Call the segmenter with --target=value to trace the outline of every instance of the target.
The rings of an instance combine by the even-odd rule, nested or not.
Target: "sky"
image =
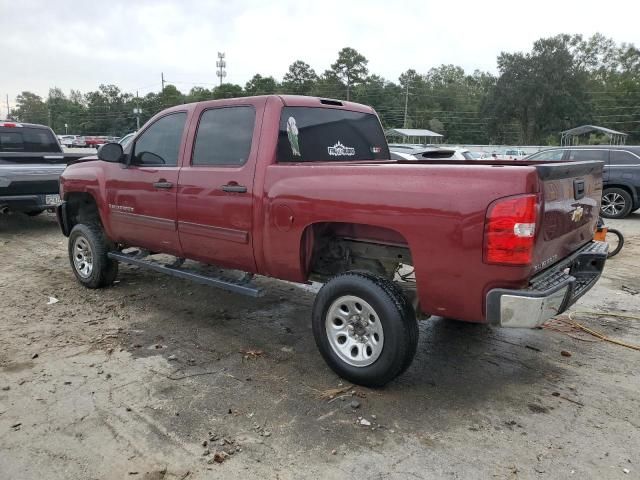
[[[0,113],[5,114],[5,97],[8,93],[11,106],[19,92],[27,90],[46,97],[49,87],[59,87],[65,92],[74,89],[84,92],[94,90],[101,84],[115,84],[123,90],[142,94],[160,90],[161,71],[168,82],[185,91],[196,85],[212,88],[218,82],[215,67],[217,52],[226,52],[227,82],[243,85],[256,73],[281,80],[291,63],[300,58],[321,73],[334,62],[340,49],[350,45],[369,59],[369,71],[392,81],[410,67],[422,73],[439,64],[456,64],[471,72],[476,69],[497,73],[496,59],[500,52],[528,51],[536,39],[562,33],[579,33],[587,36],[599,32],[619,42],[640,44],[640,1],[548,0],[523,1],[399,0],[392,1],[328,0],[308,2],[301,0],[226,0],[117,0],[101,1],[79,0],[0,0]]]

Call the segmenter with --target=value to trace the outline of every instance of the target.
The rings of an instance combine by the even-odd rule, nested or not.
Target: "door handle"
[[[231,184],[226,184],[221,187],[224,192],[243,193],[247,193],[247,187],[245,186],[239,185],[236,183],[229,183]]]
[[[173,183],[171,182],[164,181],[161,181],[153,183],[153,185],[155,188],[164,189],[169,189],[173,187]]]

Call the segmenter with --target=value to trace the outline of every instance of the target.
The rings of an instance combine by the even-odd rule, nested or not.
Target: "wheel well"
[[[76,224],[90,224],[101,225],[101,221],[98,208],[94,198],[89,193],[71,193],[66,199],[67,219],[69,232]]]
[[[634,188],[628,185],[620,184],[607,184],[603,186],[603,194],[606,189],[612,188],[616,188],[624,190],[630,194],[635,205],[636,204],[637,204],[639,200],[637,194],[637,193]]]
[[[391,280],[401,264],[408,265],[413,265],[410,249],[407,241],[402,235],[391,229],[363,224],[323,222],[310,225],[306,229],[302,237],[301,260],[308,277],[315,280],[324,281],[328,278],[344,272],[353,270],[366,271],[383,276]]]

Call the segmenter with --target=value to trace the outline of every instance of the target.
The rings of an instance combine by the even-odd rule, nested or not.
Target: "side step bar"
[[[220,277],[209,276],[176,267],[169,266],[135,257],[135,256],[115,251],[107,254],[109,258],[126,264],[133,265],[152,270],[162,273],[180,278],[190,280],[202,284],[212,286],[236,293],[242,294],[253,297],[260,297],[265,294],[265,290],[248,281],[237,280]]]

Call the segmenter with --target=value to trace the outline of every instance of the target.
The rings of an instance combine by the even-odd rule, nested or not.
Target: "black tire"
[[[45,211],[43,210],[32,210],[34,211],[29,211],[25,212],[25,214],[32,217],[37,216],[43,213]]]
[[[632,199],[629,192],[620,188],[612,187],[604,189],[602,197],[601,216],[605,218],[614,219],[620,219],[625,217],[632,211]]]
[[[117,276],[118,270],[118,262],[108,258],[107,253],[114,247],[107,239],[101,227],[97,225],[78,224],[73,227],[69,236],[68,245],[69,260],[73,271],[78,281],[85,287],[94,289],[112,285]],[[73,257],[77,255],[76,248],[76,241],[86,243],[90,250],[92,266],[90,272],[81,273]]]
[[[347,272],[333,278],[322,287],[314,302],[312,318],[312,327],[316,343],[325,361],[333,371],[350,382],[369,387],[382,387],[405,371],[411,364],[416,352],[418,340],[418,326],[413,308],[399,287],[385,278],[363,272]],[[384,340],[378,357],[371,364],[364,366],[355,366],[348,363],[339,356],[331,345],[326,329],[326,321],[329,310],[336,300],[348,296],[354,296],[363,300],[373,308],[375,315],[379,318]]]
[[[617,236],[618,240],[617,247],[613,250],[608,252],[607,258],[610,258],[618,254],[622,248],[624,244],[624,237],[621,232],[615,229],[612,229],[608,228],[607,231],[607,235],[611,234]]]

